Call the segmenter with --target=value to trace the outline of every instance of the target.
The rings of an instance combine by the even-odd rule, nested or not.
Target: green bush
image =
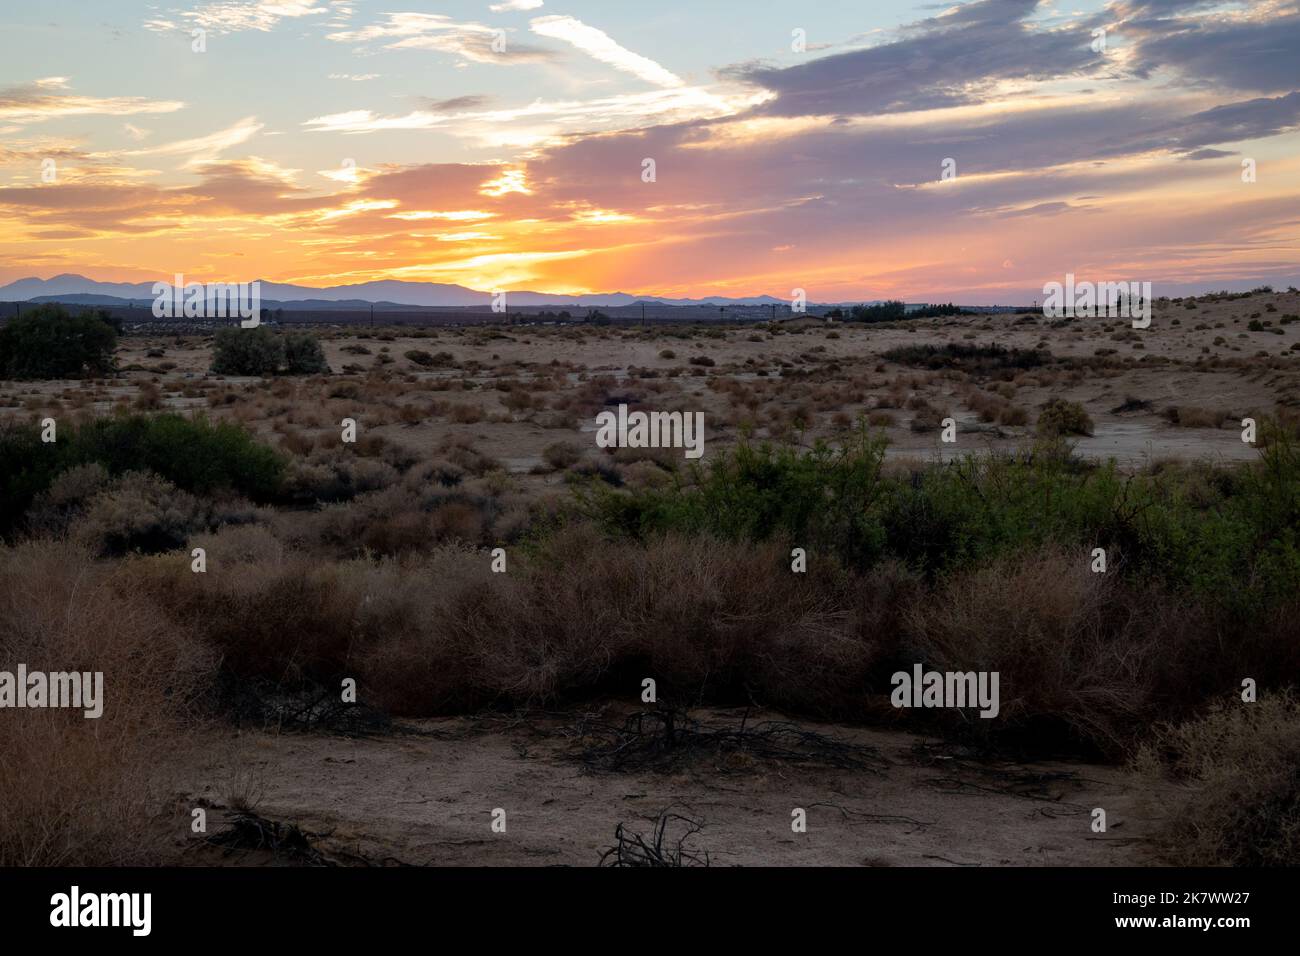
[[[216,332],[211,370],[214,374],[248,376],[267,376],[275,374],[284,363],[285,357],[284,341],[269,329],[262,326],[249,329],[231,327],[222,329]]]
[[[322,347],[315,337],[305,332],[287,332],[284,336],[284,350],[287,375],[298,375],[328,374],[330,370],[327,364]]]
[[[99,462],[114,476],[129,471],[151,471],[188,491],[203,493],[228,488],[262,501],[277,494],[286,464],[276,451],[258,442],[253,434],[237,424],[186,418],[176,413],[153,416],[126,416],[97,419],[72,432],[68,439],[60,438],[63,460],[67,465]]]
[[[155,416],[129,415],[99,419],[60,431],[56,443],[42,443],[39,428],[33,424],[8,424],[0,429],[0,533],[9,533],[17,526],[37,495],[49,489],[60,474],[82,465],[97,464],[114,477],[132,471],[152,472],[188,492],[201,494],[229,490],[260,501],[279,495],[286,466],[283,457],[234,423],[214,423],[203,418],[189,419],[175,413]]]
[[[215,337],[211,371],[217,375],[268,376],[279,374],[321,374],[329,372],[321,345],[315,337],[305,332],[288,332],[280,336],[262,325],[251,329],[231,327],[219,330]]]
[[[1125,476],[1111,463],[1093,467],[1051,442],[1020,453],[972,456],[898,475],[882,473],[884,441],[861,429],[839,449],[820,443],[811,449],[743,442],[676,476],[668,486],[619,490],[594,482],[578,486],[579,508],[613,534],[641,538],[669,532],[708,533],[725,538],[758,541],[776,539],[826,555],[860,571],[884,560],[900,560],[930,578],[1047,545],[1064,545],[1086,556],[1095,547],[1105,548],[1117,573],[1156,580],[1203,597],[1224,616],[1225,627],[1258,620],[1300,591],[1300,443],[1284,432],[1262,452],[1258,463],[1244,467],[1184,466]]]
[[[0,379],[55,379],[108,374],[113,368],[113,353],[117,343],[117,328],[103,310],[74,316],[58,304],[44,304],[6,323],[0,330]]]

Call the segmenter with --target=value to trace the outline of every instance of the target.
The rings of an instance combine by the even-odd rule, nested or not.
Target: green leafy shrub
[[[39,494],[54,486],[57,477],[78,466],[97,464],[110,475],[118,476],[130,471],[150,471],[186,491],[202,494],[228,490],[262,501],[279,495],[286,465],[282,457],[244,428],[234,423],[215,423],[203,418],[188,419],[176,413],[153,416],[127,415],[99,419],[59,431],[57,442],[42,443],[40,430],[35,424],[8,424],[0,428],[0,534],[15,528]]]
[[[884,440],[860,429],[838,449],[820,443],[812,449],[742,442],[677,475],[667,486],[617,491],[598,482],[578,485],[579,508],[613,534],[638,538],[669,532],[706,532],[725,538],[757,541],[775,539],[835,556],[843,565],[862,569],[886,559],[901,560],[929,577],[1056,543],[1085,553],[1105,547],[1119,573],[1152,578],[1205,597],[1237,628],[1278,606],[1300,589],[1300,443],[1284,431],[1263,450],[1258,464],[1233,470],[1209,465],[1173,467],[1130,476],[1121,475],[1114,463],[1091,467],[1050,442],[1019,454],[973,456],[900,474],[882,474]]]
[[[267,376],[275,374],[285,362],[285,348],[283,339],[264,326],[248,329],[231,327],[218,330],[215,336],[211,370],[214,374],[244,376]]]
[[[322,347],[315,337],[305,332],[291,332],[284,334],[284,346],[286,373],[292,375],[328,374],[330,370],[326,361]]]
[[[280,335],[263,326],[248,329],[231,327],[219,330],[215,337],[211,371],[215,374],[245,376],[324,374],[329,372],[322,347],[315,337],[305,332],[290,332]]]
[[[74,316],[58,304],[43,304],[0,327],[0,379],[55,379],[107,374],[113,369],[113,353],[117,343],[117,329],[103,310]]]

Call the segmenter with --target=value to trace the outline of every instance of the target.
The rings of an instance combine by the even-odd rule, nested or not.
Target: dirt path
[[[316,847],[341,859],[433,865],[594,865],[613,842],[617,824],[650,836],[655,815],[669,807],[704,824],[686,846],[709,855],[712,865],[1127,865],[1152,863],[1143,840],[1153,823],[1138,811],[1135,787],[1114,767],[1074,763],[994,764],[970,759],[959,750],[904,733],[799,723],[796,729],[828,736],[865,760],[861,766],[838,768],[734,751],[701,752],[667,767],[609,772],[574,757],[575,748],[592,742],[572,734],[574,719],[551,717],[525,726],[494,719],[449,719],[412,723],[408,733],[365,738],[307,734],[225,733],[204,748],[204,759],[189,772],[189,798],[227,807],[232,792],[253,791],[259,815],[320,834]],[[202,863],[264,864],[266,857],[238,851],[226,856],[204,850]],[[739,711],[712,711],[696,714],[715,727],[739,727]],[[1106,808],[1109,832],[1095,835],[1089,827],[1093,807]],[[791,832],[794,808],[807,810],[807,833]],[[506,810],[506,833],[492,832],[493,808]],[[685,832],[673,825],[670,839]]]

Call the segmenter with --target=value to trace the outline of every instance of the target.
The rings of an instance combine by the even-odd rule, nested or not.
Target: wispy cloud
[[[142,97],[115,97],[103,98],[78,95],[68,92],[69,81],[62,76],[37,80],[28,85],[0,89],[0,122],[30,123],[70,116],[99,115],[131,115],[149,113],[169,113],[182,109],[185,103],[172,100],[155,100]]]
[[[326,38],[338,42],[367,43],[373,41],[388,41],[383,48],[391,50],[429,50],[454,54],[468,61],[484,63],[521,63],[546,61],[555,58],[552,52],[538,47],[506,41],[502,44],[503,32],[498,28],[474,21],[458,21],[446,15],[409,12],[387,13],[383,21],[355,29],[330,32]]]
[[[569,16],[548,16],[532,19],[530,29],[539,35],[566,42],[595,59],[635,76],[650,84],[666,88],[680,87],[686,85],[683,80],[651,59],[628,50],[602,31]]]
[[[248,141],[265,127],[253,117],[247,117],[227,128],[204,136],[181,140],[149,148],[129,151],[125,155],[136,156],[191,156],[190,163],[199,163],[216,158],[224,151]]]
[[[198,6],[191,10],[169,10],[168,14],[178,19],[155,17],[145,22],[144,27],[159,33],[179,28],[178,20],[184,21],[185,27],[196,26],[215,33],[230,33],[249,30],[268,32],[272,30],[283,20],[340,12],[338,5],[325,3],[320,0],[215,0]]]

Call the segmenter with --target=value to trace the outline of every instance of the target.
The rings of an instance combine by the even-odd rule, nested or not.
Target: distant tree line
[[[944,304],[930,304],[908,311],[905,303],[899,299],[868,305],[864,304],[852,306],[847,312],[838,307],[825,314],[828,318],[857,322],[889,322],[907,319],[916,319],[960,315],[967,314],[964,310],[952,303]]]

